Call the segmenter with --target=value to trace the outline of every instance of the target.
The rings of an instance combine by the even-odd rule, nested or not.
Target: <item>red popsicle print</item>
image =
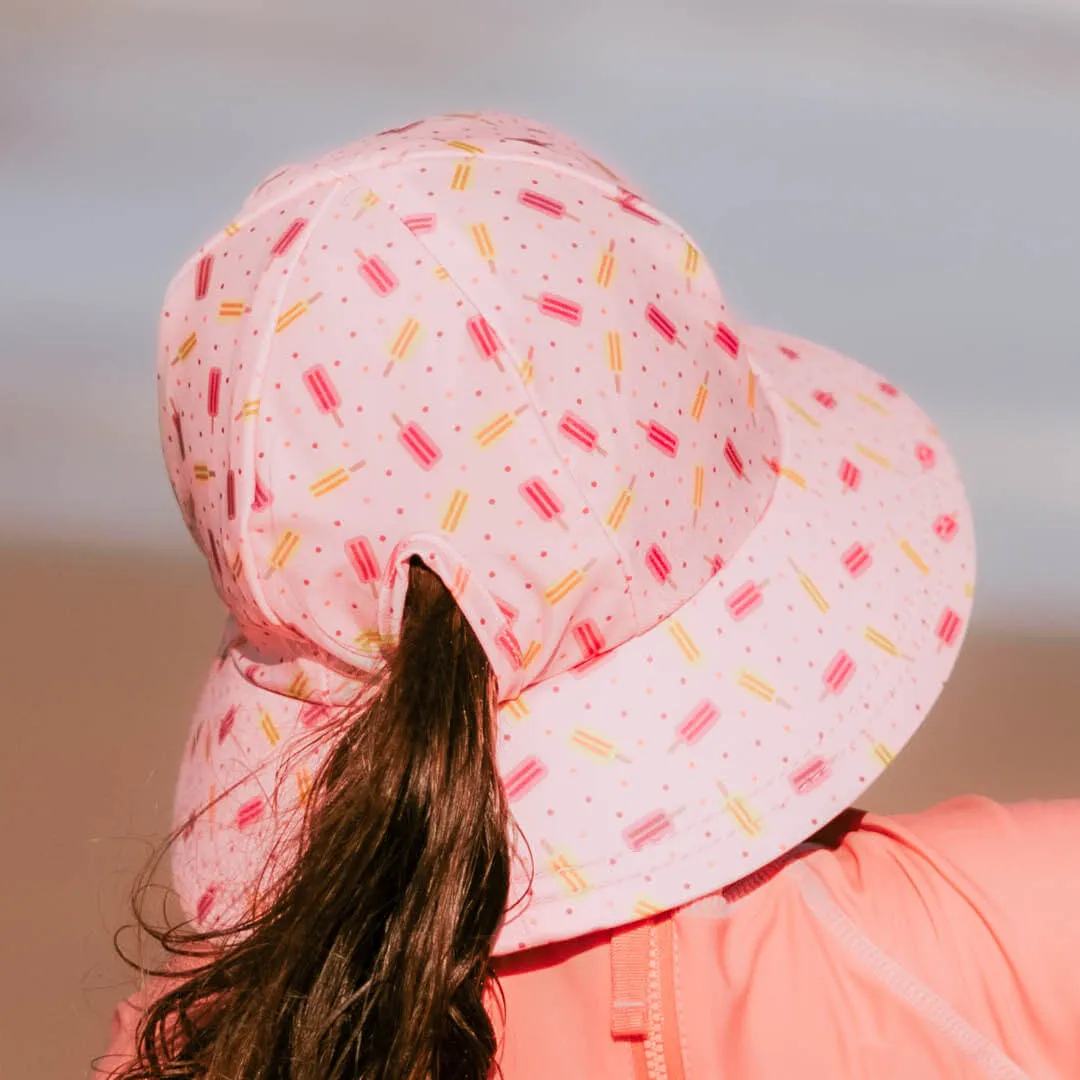
[[[370,585],[373,596],[377,591],[376,584],[382,576],[375,553],[368,539],[362,536],[358,536],[346,541],[345,548],[347,558],[355,573],[360,583]]]
[[[887,382],[881,382],[877,385],[880,391],[890,397],[897,397],[899,394],[899,390],[893,385]]]
[[[235,484],[235,471],[231,469],[227,471],[226,480],[226,498],[227,516],[228,520],[234,520],[236,515]]]
[[[618,196],[605,196],[617,203],[623,211],[628,213],[641,220],[653,225],[658,225],[662,222],[653,215],[648,213],[639,205],[642,201],[641,196],[627,189],[620,187]]]
[[[760,586],[752,581],[748,581],[729,595],[726,601],[726,607],[734,619],[738,621],[748,616],[763,603],[764,595]],[[761,582],[762,587],[768,582]]]
[[[523,761],[506,775],[504,782],[505,792],[509,801],[513,802],[525,796],[547,775],[548,769],[538,758],[530,756]]]
[[[583,661],[591,660],[604,651],[606,644],[604,637],[594,621],[590,619],[584,619],[573,626],[571,632],[580,650]]]
[[[298,719],[301,726],[307,729],[320,725],[331,717],[331,711],[327,705],[309,700],[302,708],[299,714]]]
[[[252,502],[251,507],[254,512],[261,512],[270,506],[273,500],[272,493],[265,486],[258,475],[256,475]]]
[[[208,888],[199,896],[196,907],[196,920],[201,923],[207,919],[214,907],[216,900],[216,889],[212,886]]]
[[[679,338],[676,324],[653,303],[649,303],[645,310],[645,317],[650,326],[669,344],[677,344],[685,349],[687,345]]]
[[[360,260],[358,271],[377,296],[384,297],[392,293],[399,285],[399,281],[392,271],[379,256],[367,256],[360,250],[356,248],[355,253]]]
[[[674,822],[672,816],[665,811],[657,810],[640,819],[623,832],[624,839],[633,852],[639,851],[649,844],[659,842],[674,833]]]
[[[542,521],[548,521],[555,520],[565,532],[569,527],[561,515],[564,509],[564,505],[557,495],[541,477],[533,477],[520,485],[519,490],[524,499],[530,504]]]
[[[207,408],[211,423],[211,433],[214,429],[214,420],[219,415],[220,399],[220,392],[222,376],[222,368],[214,367],[209,370],[207,396]]]
[[[790,774],[789,780],[797,795],[806,795],[827,781],[831,775],[831,766],[827,760],[819,756],[813,758]]]
[[[822,702],[830,693],[840,694],[849,683],[854,675],[856,668],[855,662],[847,652],[841,650],[835,656],[824,671],[822,678],[825,688],[821,697]]]
[[[659,584],[668,584],[674,587],[674,583],[671,579],[672,564],[666,555],[658,545],[652,544],[645,553],[645,564]]]
[[[311,396],[320,412],[326,415],[332,416],[339,428],[345,426],[338,413],[343,401],[323,365],[315,365],[304,372],[302,378]]]
[[[517,608],[501,597],[493,597],[497,606],[509,624],[513,624],[519,617],[520,613]]]
[[[236,818],[236,826],[241,830],[257,823],[263,817],[264,803],[260,796],[256,796],[243,804],[238,808]]]
[[[437,216],[433,213],[417,213],[402,218],[402,223],[415,235],[421,235],[430,233],[435,231],[437,223]]]
[[[195,300],[203,300],[208,293],[214,259],[213,255],[203,255],[198,264],[195,279]]]
[[[538,297],[525,296],[527,302],[538,303],[541,313],[574,326],[578,326],[582,323],[583,311],[582,306],[573,300],[550,293],[544,292]]]
[[[468,319],[466,325],[467,331],[482,359],[494,361],[499,371],[503,372],[504,368],[499,355],[503,346],[494,329],[483,316],[477,315]]]
[[[177,444],[181,462],[186,461],[186,449],[183,436],[182,420],[180,414],[172,400],[170,398],[170,405],[171,417],[176,436]]]
[[[297,218],[283,231],[271,249],[271,256],[278,257],[284,255],[289,249],[306,226],[308,222],[306,218]]]
[[[532,189],[520,189],[517,201],[524,206],[538,211],[556,219],[566,218],[575,222],[581,219],[567,212],[566,205],[559,200]]]
[[[523,652],[516,636],[508,627],[505,627],[495,635],[495,644],[509,659],[512,669],[516,671],[521,669],[524,664]]]
[[[942,514],[933,522],[933,530],[938,537],[943,541],[948,542],[952,540],[958,532],[959,526],[956,516],[952,514]]]
[[[815,390],[811,396],[823,407],[830,410],[835,408],[837,404],[837,400],[833,394],[827,391],[819,390]]]
[[[714,341],[732,357],[737,358],[739,352],[740,340],[733,330],[724,323],[718,322],[714,328]]]
[[[716,724],[721,714],[716,704],[708,699],[704,699],[696,705],[676,728],[677,739],[668,750],[673,751],[681,744],[692,745],[699,741]]]
[[[238,714],[238,707],[234,705],[228,708],[219,722],[218,731],[218,744],[223,744],[233,730]]]
[[[872,555],[869,549],[861,543],[855,543],[845,551],[841,557],[844,566],[855,579],[869,569],[873,561]]]
[[[724,453],[725,459],[735,475],[739,478],[745,478],[745,469],[743,460],[738,450],[731,439],[729,438],[725,440]]]
[[[849,490],[853,491],[857,490],[861,483],[862,474],[860,469],[853,463],[846,458],[841,460],[840,466],[838,474],[845,492]]]
[[[598,432],[583,419],[568,411],[561,418],[558,429],[562,434],[576,443],[589,452],[595,451],[602,456],[606,456],[606,451],[599,443]]]
[[[915,453],[917,461],[926,469],[933,468],[936,462],[936,453],[932,447],[924,443],[918,443],[915,448]]]
[[[392,418],[398,427],[398,438],[401,443],[419,465],[426,470],[430,470],[442,457],[441,450],[420,426],[414,422],[404,423],[396,414],[392,414]]]
[[[646,432],[648,441],[665,455],[672,458],[676,456],[679,444],[678,436],[668,428],[654,421],[638,421],[638,426]]]
[[[935,631],[937,637],[943,646],[953,646],[957,641],[963,626],[963,621],[957,612],[947,606],[942,613]]]

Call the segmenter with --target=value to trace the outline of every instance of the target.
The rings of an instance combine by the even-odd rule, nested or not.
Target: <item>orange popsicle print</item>
[[[175,356],[170,363],[174,365],[187,359],[197,344],[197,334],[193,331],[184,340],[179,347]]]
[[[905,539],[900,541],[899,545],[901,550],[905,555],[920,572],[925,575],[930,574],[930,567],[915,550],[909,541]]]
[[[606,250],[602,251],[595,277],[596,283],[602,288],[609,288],[613,284],[616,270],[615,243],[613,239]]]
[[[503,709],[510,714],[510,716],[519,721],[525,719],[529,714],[529,708],[526,700],[522,695],[504,702]]]
[[[607,362],[608,366],[614,377],[616,393],[621,393],[621,378],[624,371],[624,360],[621,335],[618,331],[608,331],[605,338]]]
[[[779,696],[774,688],[764,680],[746,668],[739,670],[738,685],[745,690],[769,704],[775,703],[786,709],[790,709],[791,705]]]
[[[390,359],[384,371],[384,377],[390,375],[395,365],[405,361],[412,356],[420,342],[422,326],[418,320],[410,316],[405,319],[395,337],[389,342],[387,349]]]
[[[809,576],[797,565],[793,559],[789,559],[789,563],[796,574],[799,582],[816,607],[823,613],[827,613],[830,606]]]
[[[287,529],[282,533],[269,558],[269,565],[271,572],[283,569],[296,552],[300,542],[300,535],[293,530]]]
[[[911,658],[905,655],[893,641],[873,627],[867,626],[864,630],[864,637],[871,644],[892,656],[903,659],[910,660]]]
[[[487,262],[491,273],[496,273],[495,254],[495,248],[487,225],[483,223],[478,223],[471,226],[471,233],[474,244],[481,259]]]
[[[588,570],[593,566],[593,559],[582,568],[572,570],[558,581],[545,590],[544,596],[548,603],[554,606],[564,599],[579,586],[584,583]]]
[[[529,405],[522,405],[512,412],[502,412],[474,433],[474,437],[481,447],[487,448],[493,445],[507,433],[514,425],[517,417],[525,413]]]
[[[280,734],[270,714],[264,710],[261,715],[260,722],[260,726],[268,742],[271,746],[275,746],[280,740]]]
[[[324,474],[311,484],[309,489],[313,497],[319,498],[344,485],[349,479],[351,475],[364,467],[366,461],[360,461],[349,467],[337,467]]]
[[[317,292],[308,298],[299,300],[279,316],[275,325],[275,333],[281,333],[289,327],[310,310],[312,306],[323,296],[322,292]]]
[[[702,382],[697,389],[691,407],[691,417],[696,421],[701,421],[708,398],[708,392],[709,372],[706,372]]]
[[[469,497],[468,492],[458,488],[453,494],[449,502],[441,523],[441,530],[453,534],[460,525],[468,503]]]
[[[216,476],[215,471],[205,464],[195,464],[193,467],[193,473],[195,481],[205,482]]]
[[[618,751],[616,745],[595,732],[582,728],[575,728],[570,734],[570,743],[590,756],[600,760],[613,762],[630,763],[630,759]]]
[[[462,192],[467,190],[471,187],[472,181],[472,165],[468,162],[461,162],[456,165],[453,172],[450,185],[451,190]]]
[[[618,531],[624,522],[633,500],[634,487],[636,483],[636,475],[631,478],[629,485],[620,493],[612,507],[606,520],[607,527],[614,531]]]
[[[724,811],[729,814],[743,833],[752,838],[758,836],[762,831],[763,827],[761,818],[744,796],[738,795],[731,795],[726,797],[724,805]]]
[[[217,314],[217,318],[222,321],[229,321],[238,319],[250,312],[250,309],[243,300],[224,300],[219,303]]]
[[[485,153],[483,147],[460,140],[455,139],[446,141],[446,145],[452,148],[460,150],[465,153],[475,155]]]
[[[692,499],[693,515],[692,522],[695,527],[697,524],[699,511],[702,510],[704,494],[704,484],[705,470],[703,465],[699,464],[694,466],[694,475]]]
[[[678,620],[671,620],[668,624],[669,633],[690,665],[696,663],[702,658],[702,652],[693,639]]]

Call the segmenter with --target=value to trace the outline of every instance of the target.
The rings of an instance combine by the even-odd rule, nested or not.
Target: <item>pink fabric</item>
[[[922,722],[951,669],[969,617],[974,567],[971,519],[952,458],[923,413],[887,381],[834,351],[749,325],[732,310],[693,237],[565,135],[515,117],[479,114],[421,120],[274,173],[181,270],[168,291],[159,352],[160,421],[169,474],[189,526],[234,617],[196,713],[178,788],[175,880],[190,917],[210,923],[226,920],[274,880],[262,873],[276,842],[287,862],[295,813],[326,747],[294,753],[357,689],[357,677],[397,632],[409,555],[420,555],[453,590],[496,669],[501,702],[499,764],[516,820],[536,859],[531,896],[502,929],[500,954],[615,926],[714,892],[788,851],[863,791]]]
[[[610,931],[504,958],[498,966],[506,1003],[501,1060],[505,1080],[549,1080],[553,1075],[628,1080],[643,1063],[657,1076],[665,1049],[690,1078],[836,1077],[1063,1080],[1080,1075],[1080,868],[1075,855],[1080,828],[1080,803],[1001,805],[968,797],[920,814],[893,818],[869,816],[833,850],[819,850],[796,859],[743,899],[730,904],[714,896],[650,922],[673,927],[672,942],[657,966],[671,965],[675,998],[631,1033],[638,1039],[661,1029],[678,1046],[653,1047],[650,1056],[634,1037],[613,1038],[611,1021],[616,1012]],[[113,1040],[115,1054],[129,1053],[134,1008]]]

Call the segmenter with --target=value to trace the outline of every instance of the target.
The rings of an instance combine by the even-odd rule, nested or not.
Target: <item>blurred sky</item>
[[[420,114],[490,107],[530,114],[562,126],[617,164],[701,242],[735,306],[748,316],[838,347],[885,373],[921,400],[950,440],[968,477],[981,536],[981,617],[1013,624],[1080,621],[1080,67],[1080,0],[680,0],[490,0],[363,2],[359,0],[0,0],[0,352],[0,537],[190,550],[158,459],[152,356],[159,303],[170,273],[273,167]]]

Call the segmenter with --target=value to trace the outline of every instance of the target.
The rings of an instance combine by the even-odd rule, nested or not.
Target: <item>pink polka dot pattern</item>
[[[970,515],[949,453],[913,402],[868,370],[822,347],[744,324],[730,310],[700,250],[683,230],[565,136],[512,116],[437,117],[366,139],[271,176],[172,281],[162,319],[159,362],[161,436],[176,496],[232,618],[198,708],[177,795],[176,885],[193,918],[219,920],[274,880],[266,861],[287,859],[297,813],[326,743],[313,734],[354,694],[356,677],[397,634],[409,557],[419,555],[451,588],[493,662],[501,701],[500,766],[516,819],[536,859],[529,900],[505,923],[499,952],[582,935],[704,896],[769,862],[859,795],[919,725],[948,675],[970,614],[974,559]]]

